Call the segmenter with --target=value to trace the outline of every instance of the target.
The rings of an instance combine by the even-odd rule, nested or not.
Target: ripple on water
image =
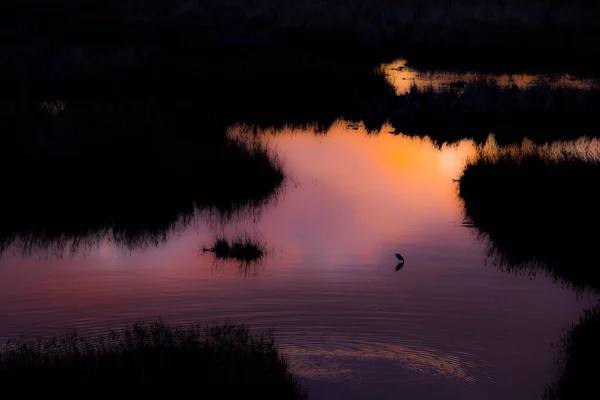
[[[417,347],[378,342],[347,342],[334,344],[320,343],[313,343],[305,345],[282,345],[283,352],[288,358],[293,369],[298,375],[311,380],[351,380],[364,379],[370,362],[374,361],[379,363],[376,369],[372,369],[370,373],[379,375],[379,381],[389,381],[401,383],[415,383],[413,375],[408,376],[402,372],[406,370],[419,373],[422,381],[438,378],[450,379],[473,385],[480,379],[490,380],[492,376],[483,372],[487,363],[483,360],[476,359],[474,355],[463,352],[452,354],[445,354],[439,351],[423,347]],[[381,368],[381,362],[386,362],[391,368]],[[359,369],[353,369],[354,365],[359,365]]]

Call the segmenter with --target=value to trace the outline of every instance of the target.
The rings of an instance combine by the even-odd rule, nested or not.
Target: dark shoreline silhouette
[[[168,232],[186,226],[195,215],[212,212],[225,216],[264,206],[277,194],[285,179],[282,163],[272,151],[254,138],[227,138],[224,128],[209,121],[196,120],[193,114],[165,109],[122,104],[117,107],[103,105],[96,109],[79,105],[72,111],[59,111],[57,115],[38,115],[38,119],[20,119],[0,137],[0,168],[8,172],[3,179],[4,196],[0,199],[0,249],[4,249],[13,242],[19,242],[26,247],[49,247],[68,242],[85,244],[87,239],[94,241],[108,234],[117,242],[131,247],[165,240]]]
[[[600,271],[597,266],[597,227],[600,222],[600,214],[597,210],[598,199],[594,184],[600,175],[600,148],[597,142],[579,139],[579,143],[572,143],[537,146],[507,147],[487,152],[481,147],[476,156],[469,161],[459,181],[459,194],[463,201],[465,216],[478,230],[481,238],[489,242],[489,255],[494,265],[509,272],[519,272],[532,275],[543,272],[577,290],[600,290]],[[598,372],[597,361],[600,356],[600,347],[597,340],[600,333],[600,309],[596,307],[585,311],[585,316],[565,334],[559,345],[560,356],[555,367],[555,378],[543,396],[549,400],[596,398],[600,395],[596,380]]]
[[[524,137],[543,143],[554,140],[575,139],[582,136],[597,136],[599,131],[596,127],[599,120],[596,111],[600,105],[600,88],[584,89],[561,87],[551,87],[543,82],[527,88],[519,88],[515,86],[504,88],[493,82],[477,81],[469,83],[457,90],[440,90],[412,87],[408,94],[398,97],[396,105],[390,113],[390,121],[396,132],[416,136],[428,136],[438,143],[455,142],[465,138],[471,138],[480,143],[484,143],[489,134],[493,133],[500,144],[520,143]]]
[[[543,270],[577,288],[590,287],[600,289],[600,272],[596,267],[596,236],[593,231],[600,221],[600,215],[597,211],[597,195],[593,184],[600,175],[599,148],[591,141],[581,141],[578,147],[585,149],[581,154],[568,153],[566,149],[573,144],[568,143],[560,149],[553,151],[551,147],[509,148],[486,154],[481,148],[476,156],[468,162],[458,183],[459,195],[463,201],[466,218],[490,241],[490,252],[498,257],[501,266],[507,269],[534,268]]]
[[[556,365],[554,382],[550,385],[545,394],[546,400],[558,400],[596,398],[600,397],[600,391],[597,384],[597,374],[598,370],[597,363],[600,356],[600,347],[598,340],[600,333],[600,306],[584,310],[584,316],[566,332],[559,345],[560,355]]]
[[[324,2],[320,0],[294,0],[282,3],[273,0],[165,1],[143,1],[89,0],[84,3],[72,0],[24,0],[4,4],[0,10],[5,45],[2,50],[7,60],[2,67],[3,73],[19,71],[26,76],[64,75],[55,64],[57,57],[67,62],[64,70],[73,71],[72,65],[93,65],[97,73],[123,63],[139,64],[149,60],[166,59],[176,51],[194,57],[207,54],[209,58],[222,52],[239,53],[241,59],[262,49],[283,55],[291,51],[311,55],[316,59],[327,57],[341,64],[351,64],[358,56],[380,61],[391,56],[407,58],[411,64],[427,68],[475,69],[508,72],[567,72],[597,75],[600,30],[597,25],[600,8],[596,3],[582,0],[575,1],[505,0],[500,2],[459,0],[409,0],[397,1],[343,0]]]
[[[138,398],[151,396],[187,396],[200,388],[223,398],[233,398],[241,395],[264,399],[306,399],[307,395],[296,377],[291,374],[289,366],[276,345],[272,332],[261,335],[251,332],[244,325],[192,326],[176,328],[160,322],[152,324],[135,323],[131,328],[112,331],[106,335],[97,337],[86,337],[72,333],[61,337],[28,341],[22,340],[10,341],[0,349],[0,383],[6,390],[23,395],[45,395],[65,397],[80,396],[82,392],[97,395],[124,395]]]

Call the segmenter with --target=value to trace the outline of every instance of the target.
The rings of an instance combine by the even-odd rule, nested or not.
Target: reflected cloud
[[[354,379],[353,370],[346,365],[348,362],[381,361],[389,361],[397,364],[402,367],[421,374],[459,380],[471,384],[476,383],[477,379],[468,371],[476,366],[471,362],[463,359],[459,356],[443,354],[435,350],[414,348],[403,346],[377,342],[367,342],[357,348],[332,348],[324,346],[312,345],[305,347],[287,345],[283,347],[284,352],[290,359],[293,370],[299,375],[309,379],[321,380],[340,379]]]
[[[279,154],[287,171],[299,184],[287,186],[276,207],[261,208],[260,219],[242,217],[224,222],[221,218],[193,220],[181,234],[174,232],[162,248],[116,256],[107,266],[105,245],[88,256],[50,261],[4,257],[0,260],[2,315],[6,332],[42,333],[67,326],[88,329],[108,324],[122,324],[139,317],[150,318],[161,316],[175,322],[229,318],[262,327],[275,326],[281,342],[297,344],[298,356],[289,360],[311,377],[338,375],[340,380],[351,379],[374,383],[396,378],[399,387],[408,376],[434,388],[438,376],[445,387],[475,379],[482,383],[488,372],[493,374],[496,386],[518,385],[530,393],[540,381],[537,373],[531,378],[522,372],[545,369],[548,342],[582,307],[569,292],[542,279],[530,283],[481,266],[484,246],[474,240],[473,230],[461,227],[463,208],[457,197],[455,178],[459,177],[467,157],[476,151],[472,140],[452,146],[438,146],[428,139],[389,135],[385,129],[371,136],[363,126],[352,129],[340,120],[324,135],[315,136],[311,128],[288,135],[286,130],[269,137],[269,147]],[[242,231],[259,232],[277,253],[265,261],[259,280],[241,279],[236,264],[215,265],[226,278],[211,270],[212,256],[199,257],[198,245],[212,242],[215,232],[223,232],[229,238]],[[402,253],[410,265],[396,273],[394,252]],[[473,385],[473,391],[488,390],[488,384]],[[516,371],[513,360],[527,355]],[[396,337],[400,348],[384,344]],[[326,343],[315,342],[318,335],[327,336]],[[347,339],[334,342],[341,334]],[[309,340],[317,345],[302,345]]]
[[[285,159],[286,169],[299,182],[299,186],[287,191],[285,201],[277,207],[271,208],[263,217],[261,231],[269,238],[271,244],[283,250],[284,257],[291,260],[293,255],[295,262],[301,263],[309,259],[331,264],[365,262],[373,262],[373,255],[382,245],[381,237],[394,238],[399,245],[415,242],[424,237],[437,237],[444,231],[453,229],[452,225],[444,226],[446,220],[460,219],[461,209],[452,180],[459,176],[468,156],[475,153],[474,141],[465,140],[456,144],[439,146],[427,138],[423,138],[389,135],[390,127],[386,126],[375,135],[361,127],[357,130],[348,127],[347,121],[339,120],[324,135],[315,137],[312,130],[285,129],[275,132],[267,130],[265,140]]]

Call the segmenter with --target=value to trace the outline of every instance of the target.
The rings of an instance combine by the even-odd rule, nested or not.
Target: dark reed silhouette
[[[555,380],[546,391],[545,396],[546,400],[591,399],[600,397],[600,389],[598,385],[598,360],[600,356],[600,344],[597,339],[600,335],[600,306],[584,310],[584,315],[577,324],[572,326],[561,340],[560,345],[561,353],[557,363]]]
[[[241,263],[247,264],[260,261],[266,255],[266,248],[262,243],[248,235],[238,235],[232,240],[230,244],[228,239],[224,236],[217,236],[214,241],[213,245],[210,247],[202,247],[203,253],[210,252],[214,254],[217,259],[228,260],[235,260]]]
[[[40,103],[58,101],[71,105],[115,105],[148,103],[169,109],[177,106],[193,112],[197,119],[211,119],[225,126],[237,123],[242,123],[266,127],[275,127],[291,124],[300,126],[318,124],[326,127],[340,117],[357,122],[362,121],[374,130],[379,129],[389,116],[389,110],[397,96],[380,69],[374,63],[358,60],[344,67],[321,58],[315,59],[289,51],[281,57],[266,51],[246,57],[238,52],[222,50],[218,59],[194,58],[174,54],[167,57],[167,61],[156,60],[143,65],[128,67],[108,73],[94,72],[86,79],[73,79],[71,74],[60,80],[50,79],[49,83],[18,83],[16,78],[10,79],[5,90],[0,95],[0,118],[20,121],[29,119],[32,112]],[[31,79],[40,77],[35,73]]]
[[[213,266],[217,269],[225,269],[231,262],[238,266],[238,273],[244,277],[254,276],[255,277],[259,276],[262,271],[261,267],[264,260],[268,253],[266,247],[263,242],[256,237],[251,236],[248,234],[239,234],[230,241],[223,235],[216,236],[213,243],[210,247],[202,246],[201,249],[202,254],[209,253],[214,254],[214,262]]]
[[[395,133],[413,136],[428,136],[439,144],[456,142],[468,138],[483,144],[490,133],[494,133],[500,144],[520,143],[524,137],[542,143],[551,140],[567,140],[587,136],[591,137],[599,135],[595,127],[599,121],[596,110],[600,107],[600,87],[580,88],[561,86],[552,86],[543,80],[526,87],[502,86],[496,81],[474,80],[464,84],[438,89],[413,86],[407,94],[395,95],[379,71],[367,79],[369,75],[365,73],[356,90],[350,91],[349,87],[335,92],[345,99],[338,101],[329,101],[323,105],[321,99],[308,106],[297,105],[296,111],[266,113],[257,111],[250,115],[238,112],[236,108],[230,108],[228,124],[240,124],[259,129],[276,130],[287,126],[296,127],[314,127],[317,132],[326,132],[333,122],[342,117],[351,122],[363,121],[368,132],[377,132],[389,121]],[[329,86],[321,87],[324,92],[314,91],[314,97],[320,97],[319,92],[327,99]],[[312,112],[314,104],[318,104],[318,112]]]
[[[194,114],[186,111],[148,104],[94,104],[44,103],[32,119],[15,118],[12,125],[7,124],[0,137],[0,165],[3,171],[12,171],[3,178],[3,188],[8,195],[0,198],[0,250],[16,240],[29,247],[54,245],[67,242],[81,243],[110,233],[117,242],[135,247],[145,242],[159,242],[165,239],[167,233],[188,223],[196,213],[213,211],[225,216],[248,209],[258,209],[276,195],[284,180],[283,166],[274,154],[260,142],[250,138],[231,138],[226,135],[225,128],[211,120],[197,120]]]
[[[600,146],[597,140],[580,139],[574,142],[560,142],[541,146],[528,143],[518,146],[495,148],[491,145],[480,148],[478,154],[468,162],[459,181],[459,194],[464,203],[465,217],[490,241],[491,251],[499,257],[499,265],[510,270],[529,269],[544,270],[578,288],[589,287],[600,288],[600,271],[597,267],[596,240],[596,230],[600,223],[600,213],[597,208],[598,198],[594,183],[600,175]]]
[[[25,396],[38,395],[73,398],[82,394],[97,396],[123,396],[137,398],[160,396],[179,397],[202,391],[207,397],[232,398],[244,396],[260,399],[305,399],[307,395],[291,372],[275,343],[273,333],[259,335],[251,332],[242,325],[172,327],[160,322],[153,324],[135,324],[131,328],[114,331],[107,335],[98,337],[84,337],[74,333],[55,338],[32,341],[10,341],[0,349],[0,383],[5,390]]]
[[[455,89],[437,90],[432,87],[426,88],[411,87],[410,93],[398,97],[397,105],[390,113],[390,120],[396,132],[408,135],[427,135],[439,143],[459,141],[464,138],[472,138],[481,143],[485,142],[490,132],[494,133],[498,142],[503,144],[518,143],[525,137],[538,141],[575,139],[582,136],[595,136],[599,133],[596,127],[599,120],[596,111],[600,105],[600,91],[597,87],[589,90],[565,87],[552,87],[544,83],[536,84],[526,88],[520,88],[515,85],[504,88],[499,86],[496,82],[474,81]]]
[[[374,2],[370,0],[290,0],[282,3],[272,0],[141,1],[89,0],[83,3],[75,0],[24,0],[19,2],[5,2],[0,9],[3,60],[1,77],[9,81],[15,74],[27,82],[34,76],[39,80],[61,79],[70,75],[74,79],[90,76],[92,71],[103,73],[125,65],[141,65],[149,61],[166,63],[171,54],[184,54],[189,61],[206,56],[209,60],[224,52],[236,52],[240,60],[261,50],[276,54],[301,53],[310,55],[312,59],[327,57],[339,64],[350,64],[359,57],[380,61],[391,54],[409,59],[411,63],[425,67],[500,70],[518,70],[563,71],[597,74],[600,49],[598,19],[600,8],[595,2],[586,0],[567,1],[517,0],[490,1],[456,0],[385,0]]]

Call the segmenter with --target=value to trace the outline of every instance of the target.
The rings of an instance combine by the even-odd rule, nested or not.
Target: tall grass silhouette
[[[217,259],[228,260],[230,259],[238,261],[242,263],[250,263],[259,261],[265,256],[266,252],[264,244],[246,234],[247,235],[239,235],[233,238],[230,243],[228,239],[224,236],[217,236],[214,241],[211,247],[201,247],[204,253],[209,252],[213,253]]]
[[[287,363],[280,353],[272,332],[260,335],[251,332],[242,325],[229,324],[209,327],[199,325],[176,328],[159,321],[153,324],[136,323],[130,328],[112,331],[107,335],[96,337],[85,337],[75,333],[53,338],[28,342],[22,339],[8,342],[0,351],[0,382],[5,389],[23,395],[70,396],[93,395],[124,395],[137,397],[156,396],[183,396],[201,390],[209,397],[215,396],[229,398],[240,396],[250,396],[263,399],[306,399],[306,394],[299,382],[291,373]]]
[[[464,138],[471,138],[483,143],[491,131],[501,144],[518,143],[525,137],[541,142],[560,140],[575,139],[582,136],[596,136],[598,119],[596,111],[600,102],[600,88],[583,89],[568,87],[554,87],[542,82],[522,89],[514,85],[502,88],[496,81],[476,80],[454,89],[439,90],[432,87],[418,87],[413,85],[407,94],[399,97],[393,110],[389,113],[391,123],[397,132],[410,135],[427,135],[439,143],[459,141]]]
[[[540,268],[576,287],[591,287],[600,288],[600,271],[596,265],[596,232],[600,223],[600,211],[597,207],[598,197],[594,182],[600,177],[600,142],[596,139],[581,138],[573,142],[556,142],[544,145],[537,145],[526,141],[519,146],[498,147],[493,140],[480,147],[476,156],[468,162],[459,181],[459,194],[464,203],[465,216],[490,242],[492,252],[500,257],[501,265],[507,268]]]
[[[375,2],[368,0],[257,0],[157,1],[143,2],[137,1],[93,0],[82,4],[73,0],[25,0],[5,3],[0,10],[5,45],[2,77],[15,75],[23,80],[40,83],[65,79],[81,80],[91,76],[105,74],[125,66],[147,66],[149,62],[166,65],[169,56],[185,54],[190,62],[206,57],[210,61],[219,58],[219,54],[236,52],[242,59],[264,49],[282,56],[292,52],[311,55],[311,59],[327,58],[338,63],[350,64],[359,57],[380,59],[394,52],[421,67],[477,69],[564,71],[596,74],[599,51],[597,19],[600,9],[595,3],[583,0],[572,1],[506,0],[500,2],[459,0],[382,0]]]
[[[214,264],[217,267],[232,263],[236,264],[239,273],[245,277],[259,275],[261,265],[268,253],[265,244],[258,237],[246,233],[236,235],[230,241],[225,235],[220,234],[215,237],[213,243],[208,246],[204,245],[200,247],[202,254],[209,253],[213,253],[215,261]]]
[[[210,120],[197,120],[192,113],[179,110],[120,104],[116,107],[103,106],[96,109],[88,105],[71,106],[67,103],[63,111],[56,110],[57,115],[40,115],[37,120],[27,120],[33,126],[18,126],[2,135],[0,167],[13,171],[3,181],[5,193],[11,194],[0,199],[0,250],[16,241],[30,248],[68,243],[81,244],[109,234],[115,242],[130,246],[163,241],[171,231],[184,227],[197,215],[212,212],[225,216],[264,206],[276,196],[285,179],[282,163],[270,149],[255,138],[228,137],[224,127]]]
[[[597,340],[600,335],[600,306],[584,310],[584,316],[566,332],[560,343],[560,352],[555,371],[555,379],[545,393],[545,398],[549,400],[596,398],[600,396],[600,392],[597,383],[598,360],[600,356],[600,345]]]

